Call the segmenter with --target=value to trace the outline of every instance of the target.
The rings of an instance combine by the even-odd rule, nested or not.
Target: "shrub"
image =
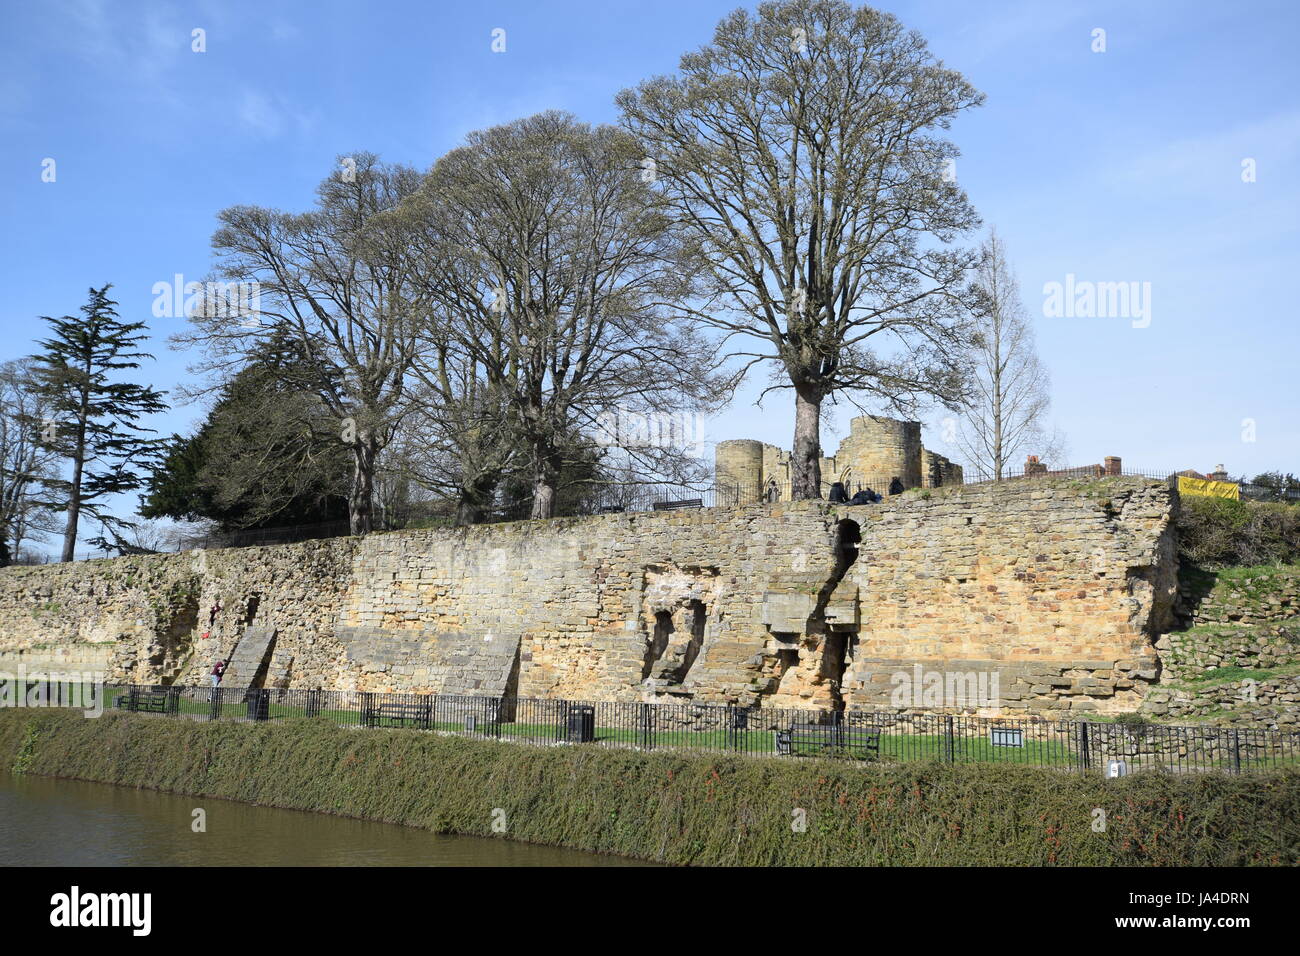
[[[301,719],[268,725],[179,720],[111,713],[90,721],[73,712],[0,710],[0,768],[22,761],[25,771],[341,815],[492,838],[494,815],[501,810],[514,839],[681,864],[708,865],[1231,865],[1300,863],[1300,770],[1293,768],[1256,774],[1142,772],[1109,781],[1096,773],[989,764],[883,763],[851,766],[817,759],[781,760],[712,754],[642,753],[589,746],[539,747],[400,730],[359,731]],[[1093,830],[1096,808],[1106,810],[1106,830]]]
[[[1196,496],[1184,496],[1177,523],[1180,557],[1193,564],[1213,567],[1291,563],[1300,561],[1300,505],[1245,501]]]

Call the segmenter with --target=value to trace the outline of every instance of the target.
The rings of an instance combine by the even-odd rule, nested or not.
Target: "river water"
[[[636,861],[496,839],[438,835],[412,828],[297,811],[261,807],[210,798],[180,796],[79,781],[0,773],[0,866],[291,866],[636,866]],[[206,810],[206,833],[192,832],[193,810]]]

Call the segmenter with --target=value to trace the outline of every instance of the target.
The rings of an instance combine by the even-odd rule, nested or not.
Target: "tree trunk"
[[[796,419],[791,462],[792,496],[794,500],[816,499],[821,497],[820,448],[820,407],[822,398],[796,389]]]
[[[373,529],[374,474],[378,451],[377,444],[372,435],[359,435],[352,447],[354,462],[354,471],[351,491],[349,499],[349,515],[350,533],[354,535],[362,535],[370,533]]]
[[[486,509],[490,507],[494,499],[497,482],[495,475],[476,479],[467,483],[460,491],[457,505],[456,526],[467,526],[481,522]]]
[[[81,494],[84,464],[84,439],[79,437],[70,486],[69,499],[62,557],[62,562],[71,562],[75,560],[75,547],[77,538],[81,505]]]

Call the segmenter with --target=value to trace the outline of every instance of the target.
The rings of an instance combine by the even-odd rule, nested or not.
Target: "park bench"
[[[115,702],[116,706],[127,711],[166,714],[178,714],[179,698],[179,688],[166,688],[155,690],[132,688],[124,695],[119,696]]]
[[[652,510],[659,511],[689,509],[699,509],[703,507],[702,499],[697,498],[674,501],[657,501],[652,503]]]
[[[837,724],[793,723],[788,730],[774,732],[777,753],[783,755],[797,755],[811,752],[820,753],[841,754],[864,758],[873,758],[879,755],[880,731],[874,728]]]
[[[432,700],[419,702],[405,703],[388,702],[370,705],[363,710],[363,724],[368,727],[404,727],[411,726],[427,730],[432,726]]]

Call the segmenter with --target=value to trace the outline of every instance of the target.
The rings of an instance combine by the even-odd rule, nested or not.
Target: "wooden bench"
[[[364,708],[362,716],[364,725],[368,727],[406,727],[411,726],[426,730],[432,727],[432,699],[414,703],[381,703]]]
[[[780,755],[792,755],[807,754],[810,750],[816,753],[826,753],[871,759],[879,756],[880,730],[873,728],[840,724],[793,723],[786,731],[774,731],[776,750]]]
[[[133,688],[124,696],[118,698],[117,706],[132,712],[174,714],[178,713],[179,699],[179,688],[167,688],[159,690],[144,690]]]
[[[652,503],[652,510],[657,511],[689,509],[699,509],[703,507],[702,499],[697,498],[677,501],[657,501]]]

